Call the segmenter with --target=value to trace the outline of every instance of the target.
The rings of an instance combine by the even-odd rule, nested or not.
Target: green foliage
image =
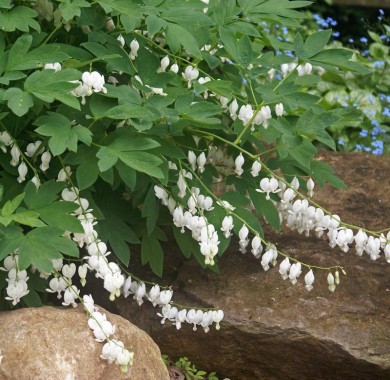
[[[378,155],[389,152],[389,106],[388,89],[390,84],[388,79],[390,66],[388,43],[390,39],[388,19],[385,15],[375,16],[380,22],[370,25],[361,23],[361,26],[369,29],[363,30],[347,28],[342,24],[335,26],[336,31],[342,30],[341,35],[334,33],[337,38],[333,37],[330,29],[317,32],[318,24],[325,25],[336,24],[335,20],[325,16],[335,11],[334,7],[324,10],[324,16],[315,15],[315,23],[312,14],[306,12],[307,17],[303,22],[304,27],[297,35],[295,28],[284,29],[275,27],[275,24],[266,24],[271,30],[271,34],[276,34],[281,41],[294,40],[295,51],[298,57],[313,64],[318,65],[321,61],[321,66],[328,71],[319,78],[306,75],[301,77],[299,83],[313,88],[310,92],[321,97],[321,103],[327,110],[338,109],[340,119],[327,129],[337,149],[343,151],[365,151]],[[303,48],[310,44],[313,49],[319,48],[310,58]],[[335,66],[347,68],[351,72],[343,73],[335,70]],[[348,38],[346,33],[351,34],[358,39]],[[344,116],[340,111],[340,107],[346,108]],[[365,67],[359,65],[355,67],[357,62],[364,63]],[[356,34],[367,33],[368,38]],[[371,75],[366,75],[367,69],[371,70]],[[356,46],[361,47],[362,51],[357,51]],[[347,62],[343,59],[348,57],[352,58]],[[351,116],[353,108],[355,115]],[[345,11],[353,14],[352,10]],[[326,50],[321,51],[325,46]]]
[[[167,355],[162,355],[162,359],[167,366],[169,371],[171,369],[176,371],[177,370],[184,376],[186,380],[218,380],[216,372],[212,372],[208,373],[206,371],[198,370],[196,369],[195,365],[191,363],[187,357],[181,357],[174,363],[170,361]]]
[[[314,160],[318,147],[337,148],[329,132],[343,125],[357,126],[361,118],[354,110],[331,106],[329,99],[334,83],[348,83],[351,76],[367,79],[370,65],[351,50],[338,46],[329,48],[330,29],[306,35],[300,27],[304,14],[299,10],[311,3],[306,1],[274,0],[210,0],[209,6],[198,0],[99,0],[95,2],[80,0],[47,0],[12,7],[8,1],[0,3],[0,174],[1,178],[0,227],[0,261],[13,252],[19,252],[19,270],[35,267],[43,273],[51,273],[54,259],[66,258],[71,261],[80,255],[76,242],[82,247],[86,219],[92,218],[91,224],[101,240],[109,244],[117,261],[125,269],[131,262],[130,244],[140,244],[140,260],[159,276],[164,274],[164,253],[161,242],[167,240],[169,227],[185,258],[195,258],[203,268],[218,271],[217,263],[207,262],[193,230],[172,226],[172,212],[177,207],[187,211],[192,187],[212,201],[212,207],[195,209],[219,235],[217,261],[229,245],[231,238],[222,234],[220,225],[226,216],[232,216],[236,236],[243,224],[264,240],[263,223],[267,222],[278,231],[281,227],[278,210],[274,203],[257,191],[261,179],[275,174],[290,181],[295,175],[306,180],[310,175],[322,185],[326,182],[343,187],[328,165]],[[264,22],[294,28],[294,41],[281,41],[264,29]],[[31,293],[24,298],[27,305],[37,306],[43,286],[37,279],[31,281]],[[376,42],[369,48],[372,54],[387,59],[388,49],[373,35]],[[251,106],[253,116],[245,121],[239,111],[228,111],[234,99],[240,107]],[[195,379],[205,378],[205,374],[184,360],[180,364]],[[234,161],[240,152],[246,156],[242,174],[234,172]],[[258,177],[249,173],[255,160],[266,166]],[[261,107],[269,107],[270,121],[255,122],[255,117],[265,110]],[[164,206],[156,197],[156,187],[166,190],[168,197]],[[219,194],[213,190],[218,182],[233,189]],[[299,71],[305,64],[315,66],[310,74],[302,76]],[[188,159],[189,151],[199,157],[195,167]],[[275,116],[275,105],[284,104],[284,113]],[[181,177],[186,178],[184,195],[177,183]],[[211,156],[213,151],[223,152],[220,162]],[[206,163],[203,171],[198,160],[203,151]],[[283,67],[293,62],[297,64],[284,72]],[[354,89],[356,98],[365,95]],[[30,144],[38,144],[33,152]],[[162,60],[169,60],[164,68]]]

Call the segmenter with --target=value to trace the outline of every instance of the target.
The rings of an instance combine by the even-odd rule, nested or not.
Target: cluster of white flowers
[[[259,111],[255,114],[254,110],[250,104],[244,105],[243,104],[240,108],[235,98],[229,106],[228,109],[230,116],[233,120],[240,119],[245,126],[251,123],[251,130],[254,131],[254,125],[262,125],[266,130],[269,125],[269,121],[272,117],[271,107],[267,106],[262,106]],[[284,112],[284,108],[282,103],[278,103],[275,108],[275,114],[278,116],[282,116]]]
[[[81,80],[71,81],[71,83],[75,83],[79,85],[78,87],[71,91],[71,95],[82,98],[81,104],[82,102],[83,106],[86,102],[85,97],[86,97],[98,92],[107,93],[107,89],[104,87],[105,83],[104,76],[95,71],[91,72],[83,72]],[[48,63],[44,65],[44,69],[46,70],[50,69],[56,72],[61,70],[63,68],[59,62],[54,63]]]
[[[74,202],[81,206],[74,213],[78,218],[84,229],[84,233],[78,234],[76,233],[71,237],[82,247],[86,246],[88,255],[83,258],[88,263],[83,265],[79,266],[78,271],[82,284],[85,284],[85,279],[88,269],[95,271],[96,277],[104,279],[104,287],[110,294],[110,301],[123,294],[126,298],[133,293],[133,299],[141,306],[146,298],[155,306],[166,307],[170,306],[173,290],[161,290],[158,285],[153,286],[148,293],[145,284],[141,282],[133,281],[130,276],[126,278],[121,272],[120,268],[116,263],[108,261],[107,257],[110,253],[106,244],[98,239],[97,233],[94,229],[96,223],[89,207],[88,201],[84,198],[79,197],[78,191],[75,187],[71,189],[64,189],[62,193],[62,199]],[[74,306],[71,294],[77,298],[79,291],[72,283],[71,279],[75,272],[76,268],[73,264],[61,268],[57,266],[56,271],[62,270],[62,275],[56,280],[51,280],[49,291],[58,292],[60,298],[61,291],[65,291],[64,300],[64,304],[71,304]],[[210,210],[212,205],[207,197],[202,196],[199,189],[193,189],[193,193],[197,201],[197,207]],[[156,186],[155,190],[157,195],[166,206],[171,205],[173,211],[172,202],[169,198],[167,192],[163,189]],[[103,357],[109,356],[113,362],[113,354],[107,354],[112,348],[115,352],[113,343],[107,342],[103,351]],[[111,331],[108,324],[102,320],[107,327],[107,330],[103,330],[106,336]],[[70,175],[69,169],[65,167],[66,171],[66,175]],[[201,235],[202,231],[198,229],[197,233]],[[95,316],[100,322],[101,316]],[[97,330],[96,334],[101,334],[101,330]],[[64,177],[62,172],[58,177]],[[186,313],[180,312],[180,316]]]
[[[123,342],[110,338],[115,332],[115,327],[112,323],[108,321],[106,315],[98,311],[98,309],[94,304],[93,298],[89,295],[83,295],[83,305],[88,312],[90,317],[88,321],[88,325],[93,332],[96,341],[101,342],[106,342],[103,347],[102,350],[101,358],[106,360],[110,363],[115,363],[121,366],[122,373],[128,372],[128,367],[133,364],[134,353],[125,348]]]
[[[280,70],[282,74],[283,77],[286,77],[292,70],[296,69],[298,73],[299,76],[309,75],[312,74],[314,68],[319,76],[323,75],[325,71],[322,67],[316,66],[313,67],[310,63],[308,63],[297,65],[299,64],[295,62],[291,62],[289,63],[285,63],[280,66]],[[272,80],[275,76],[277,72],[278,71],[273,68],[268,71],[268,77]]]
[[[22,153],[20,149],[14,141],[6,131],[0,133],[0,141],[2,144],[1,148],[4,153],[6,153],[8,147],[10,150],[11,159],[10,164],[15,167],[18,166],[18,175],[17,181],[20,183],[24,182],[28,173],[28,167],[26,163],[22,158]],[[45,150],[42,151],[41,149],[43,145],[42,141],[38,140],[28,144],[24,153],[26,157],[37,159],[39,154],[41,154],[40,160],[41,158],[40,170],[44,172],[49,169],[49,165],[52,157],[49,151]],[[38,188],[40,185],[40,181],[38,177],[34,175],[32,181]]]
[[[204,328],[205,332],[209,332],[209,327],[214,321],[216,324],[216,330],[220,328],[219,324],[223,318],[224,315],[222,310],[212,310],[205,312],[198,310],[192,309],[188,311],[185,309],[179,309],[175,306],[172,305],[172,301],[173,291],[169,289],[162,290],[158,284],[152,286],[148,292],[145,285],[144,282],[132,281],[131,277],[128,277],[123,287],[123,294],[126,298],[130,295],[133,295],[133,299],[140,305],[142,305],[145,299],[151,302],[154,307],[161,307],[161,312],[156,314],[162,318],[161,323],[164,324],[166,320],[171,321],[178,331],[182,327],[182,323],[186,322],[194,325],[194,331],[196,330],[196,326],[200,325]]]
[[[158,315],[162,318],[161,323],[164,324],[166,320],[170,321],[175,325],[177,329],[181,328],[183,321],[193,325],[193,330],[196,331],[199,324],[202,327],[206,333],[210,330],[210,326],[214,323],[216,324],[216,329],[219,330],[220,328],[220,323],[224,316],[223,310],[213,310],[203,311],[199,309],[192,309],[188,310],[184,309],[179,310],[174,306],[168,304],[163,306],[161,311]]]
[[[244,172],[245,159],[242,153],[235,157],[228,156],[220,147],[216,147],[211,144],[208,147],[208,153],[207,158],[203,151],[197,158],[193,151],[188,151],[188,161],[193,171],[197,170],[201,173],[203,173],[205,169],[205,164],[209,163],[213,165],[217,171],[222,177],[234,173],[238,176],[241,176]],[[257,177],[261,170],[261,162],[258,158],[252,164],[250,172],[253,177]],[[226,191],[230,190],[235,191],[234,187],[229,187],[232,185],[227,185]],[[186,172],[187,178],[192,179],[192,175]]]
[[[48,63],[44,64],[44,69],[49,70],[55,70],[53,71],[57,72],[62,70],[62,67],[60,63],[59,62],[56,62],[52,63]]]
[[[382,233],[381,237],[369,235],[360,228],[355,235],[352,229],[343,226],[338,215],[325,214],[322,208],[311,206],[308,200],[304,199],[298,199],[294,201],[296,194],[294,190],[298,190],[299,186],[299,181],[295,178],[288,188],[284,183],[279,182],[277,187],[275,180],[274,188],[281,187],[276,191],[282,191],[280,194],[281,202],[277,204],[281,221],[284,221],[289,228],[305,234],[309,237],[310,231],[314,231],[317,237],[321,237],[325,232],[328,238],[330,246],[333,248],[337,246],[344,252],[348,252],[351,244],[355,243],[355,248],[356,254],[360,256],[365,252],[369,255],[372,260],[377,260],[380,256],[381,250],[383,250],[386,260],[390,263],[390,233],[385,237]],[[308,195],[313,196],[314,182],[310,177],[307,183]],[[265,192],[265,186],[261,187]]]
[[[174,199],[170,197],[166,190],[156,185],[154,188],[156,197],[160,200],[162,204],[168,207],[172,215],[175,226],[181,229],[181,232],[184,233],[186,228],[191,231],[193,237],[199,244],[201,253],[205,256],[205,265],[214,265],[214,258],[218,251],[218,246],[220,243],[217,230],[207,219],[204,215],[204,212],[213,210],[213,201],[211,197],[202,195],[199,188],[192,187],[190,191],[190,195],[187,201],[187,210],[184,209],[182,205],[177,205]],[[182,198],[187,194],[187,185],[185,178],[192,178],[192,175],[184,170],[179,170],[179,178],[177,183],[179,190],[178,196]],[[226,227],[222,226],[222,231],[230,237],[230,229],[228,233]]]
[[[158,73],[165,72],[168,68],[170,64],[170,60],[168,56],[166,56],[162,58],[160,62],[160,66],[157,70]],[[179,70],[179,67],[177,63],[173,63],[170,68],[169,70],[174,73],[177,74]]]
[[[266,199],[270,201],[270,193],[275,193],[275,194],[281,191],[279,187],[279,182],[274,177],[268,178],[269,177],[265,177],[259,182],[260,189],[256,189],[256,191],[262,193],[266,193]]]
[[[79,265],[77,269],[74,263],[63,265],[63,260],[53,260],[53,277],[49,282],[49,288],[45,290],[51,293],[57,293],[59,298],[63,297],[63,305],[77,307],[77,301],[80,297],[80,290],[72,283],[72,279],[77,271],[80,278],[81,285],[84,286],[88,269],[96,272],[96,277],[102,278],[104,282],[104,287],[110,294],[110,301],[121,295],[126,281],[117,263],[107,261],[108,254],[107,246],[104,242],[100,241],[94,228],[96,222],[89,208],[88,200],[79,196],[79,192],[77,188],[65,188],[61,194],[63,200],[77,203],[80,207],[73,213],[79,219],[84,231],[83,233],[68,233],[65,235],[77,242],[80,248],[85,246],[89,254],[83,258],[88,263]],[[90,316],[88,324],[93,331],[96,340],[100,342],[108,341],[103,347],[101,357],[107,360],[111,363],[114,362],[121,366],[122,371],[126,372],[129,365],[131,365],[133,360],[133,353],[129,352],[120,341],[109,338],[115,333],[115,327],[107,320],[105,315],[97,311],[91,296],[84,296],[82,302]],[[69,167],[61,170],[58,176],[58,181],[65,181],[71,173]]]
[[[191,88],[193,81],[197,79],[199,76],[199,70],[195,67],[188,65],[190,66],[187,66],[182,74],[182,76],[187,82],[188,89],[189,88]]]
[[[239,249],[241,253],[246,253],[246,248],[248,245],[250,240],[248,239],[249,231],[249,230],[245,224],[243,224],[243,225],[239,231],[239,235],[238,233],[239,239],[239,244],[240,248]]]
[[[72,83],[76,83],[80,86],[71,91],[72,96],[81,97],[82,99],[81,103],[84,105],[86,102],[86,97],[98,92],[107,93],[107,89],[104,87],[105,83],[104,76],[96,71],[90,72],[84,72],[82,75],[81,81],[77,80],[78,81],[72,81]]]
[[[237,175],[240,176],[242,175],[244,171],[242,168],[243,164],[244,166],[245,160],[241,152],[236,158],[234,163],[235,165],[235,170],[234,170]]]
[[[205,165],[207,161],[207,159],[205,154],[203,151],[197,158],[193,151],[189,150],[188,153],[188,161],[193,171],[197,170],[200,172],[198,173],[203,173],[205,169]]]
[[[4,267],[0,267],[0,270],[7,271],[8,273],[8,277],[6,280],[8,284],[6,290],[7,295],[4,299],[11,301],[14,306],[20,302],[20,299],[29,293],[27,282],[29,278],[26,270],[18,271],[18,252],[17,250],[5,258],[3,263]]]

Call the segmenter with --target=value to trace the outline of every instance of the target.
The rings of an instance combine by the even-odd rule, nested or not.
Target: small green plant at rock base
[[[167,355],[162,355],[164,362],[168,367],[168,370],[172,370],[176,372],[178,370],[184,376],[186,380],[219,380],[215,372],[208,373],[204,371],[198,371],[195,366],[195,365],[191,363],[187,357],[180,357],[177,361],[173,362],[170,361]]]
[[[311,291],[318,272],[333,293],[345,271],[341,266],[319,266],[303,262],[282,252],[264,235],[263,224],[268,222],[276,231],[286,226],[301,233],[327,236],[331,245],[347,252],[353,243],[357,253],[376,261],[381,255],[390,263],[390,230],[371,231],[345,222],[312,200],[315,184],[322,186],[327,182],[337,187],[345,187],[329,165],[316,159],[317,146],[337,147],[328,129],[359,122],[360,116],[353,109],[326,105],[315,87],[325,78],[345,77],[354,73],[367,77],[370,73],[365,61],[348,49],[327,45],[332,33],[330,29],[315,32],[308,36],[298,31],[292,41],[281,41],[263,30],[262,22],[299,28],[303,14],[298,10],[310,4],[306,1],[272,0],[124,0],[15,2],[0,0],[0,258],[1,262],[0,289],[6,307],[42,305],[41,293],[55,293],[65,306],[83,304],[89,315],[89,325],[97,341],[104,343],[101,357],[120,366],[125,373],[134,356],[114,335],[115,328],[97,309],[91,296],[83,295],[75,280],[76,271],[83,287],[90,271],[100,278],[111,299],[131,296],[140,306],[146,299],[158,308],[162,323],[169,321],[179,330],[184,322],[208,332],[213,323],[218,330],[225,314],[217,308],[191,308],[175,303],[172,289],[140,279],[131,271],[131,254],[129,244],[141,244],[141,261],[162,278],[165,258],[160,242],[167,241],[167,227],[186,258],[195,258],[203,269],[218,272],[218,261],[235,235],[238,239],[240,253],[251,252],[265,271],[278,265],[281,276],[295,284],[303,271],[306,290]]]

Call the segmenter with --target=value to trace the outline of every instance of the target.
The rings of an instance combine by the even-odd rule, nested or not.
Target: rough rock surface
[[[325,239],[308,238],[287,230],[282,233],[269,232],[267,236],[269,240],[277,243],[279,249],[306,262],[319,266],[342,265],[347,272],[347,277],[342,276],[340,285],[334,294],[328,291],[325,272],[317,272],[313,290],[309,293],[304,289],[303,274],[295,286],[282,280],[276,268],[265,273],[251,254],[242,255],[234,246],[219,260],[220,276],[208,271],[203,271],[193,262],[182,263],[180,254],[173,251],[170,263],[165,266],[167,272],[177,273],[173,284],[179,289],[174,296],[185,305],[198,305],[222,308],[226,314],[219,333],[214,330],[206,335],[201,329],[194,333],[189,325],[178,331],[172,326],[161,326],[155,308],[143,306],[142,314],[132,300],[118,300],[115,305],[116,312],[146,330],[160,346],[162,352],[174,356],[187,356],[201,369],[212,370],[233,380],[321,379],[344,380],[373,380],[390,379],[390,266],[382,257],[374,263],[367,255],[358,258],[352,249],[347,253],[329,247]],[[337,173],[348,184],[348,191],[326,188],[316,191],[315,200],[333,212],[341,216],[342,220],[374,230],[389,227],[390,203],[390,157],[377,157],[361,154],[324,154],[321,158],[331,163]]]
[[[126,375],[122,374],[119,366],[115,364],[109,364],[106,360],[100,359],[102,344],[95,341],[92,333],[87,324],[88,317],[81,306],[76,309],[69,309],[49,307],[33,308],[0,313],[1,336],[0,341],[0,351],[3,358],[0,367],[0,380],[46,380],[50,379],[67,380],[96,380],[100,379],[109,380],[125,379],[148,380],[164,380],[169,379],[166,367],[162,361],[158,347],[146,333],[121,317],[110,313],[100,307],[100,311],[106,313],[108,320],[116,325],[116,335],[135,355],[134,364]]]

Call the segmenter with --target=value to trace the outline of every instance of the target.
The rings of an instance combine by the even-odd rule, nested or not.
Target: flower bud
[[[275,112],[278,117],[281,116],[283,116],[284,108],[282,103],[280,103],[275,106]]]
[[[336,288],[335,283],[335,279],[332,273],[330,271],[327,277],[328,287],[331,292],[334,292]]]

